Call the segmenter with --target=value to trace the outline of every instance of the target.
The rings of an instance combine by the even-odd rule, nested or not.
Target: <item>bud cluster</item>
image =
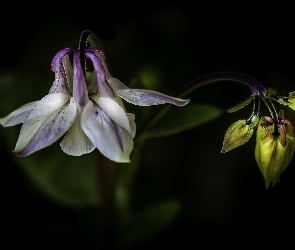
[[[239,120],[231,125],[226,132],[225,135],[221,152],[225,153],[246,143],[252,136],[257,127],[255,154],[255,158],[261,173],[264,179],[266,189],[268,189],[270,185],[273,187],[279,182],[280,176],[288,166],[293,158],[295,147],[294,127],[291,121],[284,118],[284,113],[282,109],[277,113],[272,101],[276,101],[281,104],[295,110],[295,91],[291,92],[288,97],[277,96],[277,92],[269,87],[268,91],[264,93],[257,91],[243,102],[228,110],[230,112],[234,112],[248,104],[250,100],[254,100],[253,112],[248,120]],[[259,119],[260,98],[263,100],[270,112],[271,116],[261,116]]]

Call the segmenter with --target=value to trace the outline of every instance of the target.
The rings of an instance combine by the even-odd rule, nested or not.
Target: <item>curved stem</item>
[[[256,95],[254,98],[253,107],[252,113],[250,117],[246,120],[246,124],[248,125],[255,125],[255,123],[253,124],[253,119],[254,117],[258,117],[259,116],[260,108],[260,96]]]
[[[84,55],[84,53],[86,49],[89,45],[88,40],[88,38],[91,33],[90,31],[86,30],[84,31],[83,31],[80,37],[78,49],[81,53],[80,54],[80,61],[82,68],[84,76],[85,78],[86,76],[86,59]]]
[[[255,96],[254,101],[253,111],[253,115],[254,115],[258,117],[259,116],[260,108],[260,96]]]
[[[278,128],[279,120],[278,114],[275,108],[273,103],[270,98],[266,98],[262,97],[262,98],[270,113],[274,124],[274,130],[273,134],[275,135],[279,135],[279,132]]]
[[[84,30],[81,34],[79,44],[79,50],[84,50],[90,46],[97,46],[99,45],[99,41],[94,34],[94,33],[89,30]]]
[[[259,95],[266,96],[267,89],[262,86],[259,82],[252,78],[248,76],[239,73],[233,72],[218,72],[212,74],[206,75],[198,78],[192,81],[185,85],[172,95],[176,97],[181,98],[199,88],[205,85],[216,82],[223,81],[232,81],[241,83],[246,85],[251,88],[251,95]],[[137,136],[140,136],[148,129],[166,113],[172,105],[166,104],[160,107],[141,127],[137,132]]]
[[[88,30],[84,30],[81,34],[79,42],[79,44],[78,51],[79,49],[82,53],[89,45],[88,40],[88,38],[92,33],[92,32]]]
[[[262,94],[265,95],[267,91],[267,89],[262,86],[259,82],[252,78],[243,74],[234,72],[219,72],[207,75],[198,78],[192,81],[178,90],[175,94],[178,96],[176,97],[182,97],[198,88],[208,84],[211,83],[221,81],[232,81],[241,83],[246,85],[251,88],[251,94],[254,95]]]

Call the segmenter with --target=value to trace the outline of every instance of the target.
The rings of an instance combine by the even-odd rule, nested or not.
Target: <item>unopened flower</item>
[[[69,155],[78,156],[92,152],[96,147],[105,156],[114,162],[129,162],[129,157],[133,147],[133,141],[136,131],[135,118],[134,114],[127,113],[123,103],[121,97],[132,104],[146,106],[169,103],[179,106],[185,106],[189,101],[169,96],[155,91],[134,89],[128,88],[116,78],[112,78],[107,69],[102,51],[99,47],[94,46],[75,51],[69,48],[59,51],[52,60],[52,69],[55,73],[55,80],[48,94],[39,101],[27,104],[19,108],[0,120],[1,126],[8,127],[23,123],[14,151],[19,156],[27,156],[52,144],[62,137],[61,146],[62,150]],[[92,80],[86,84],[85,70],[82,69],[81,60],[91,60],[94,70]]]
[[[295,91],[289,93],[288,105],[291,109],[295,110]]]
[[[254,115],[250,121],[252,122],[248,122],[245,120],[239,120],[231,125],[227,130],[225,134],[223,142],[222,153],[225,153],[242,145],[248,141],[251,137],[253,134],[253,128],[256,126],[258,118]]]
[[[280,114],[280,118],[278,124],[277,123],[278,129],[276,133],[275,129],[273,119],[265,116],[261,117],[259,124],[260,124],[257,131],[257,135],[255,151],[255,157],[260,170],[264,178],[265,182],[265,187],[268,189],[270,185],[275,186],[279,181],[280,176],[287,167],[292,159],[294,152],[295,147],[294,128],[293,124],[288,120],[283,117],[283,113],[281,110]]]
[[[292,109],[295,110],[295,91],[293,91],[289,93],[289,96],[284,96],[282,97],[280,96],[275,100],[279,103],[283,105],[287,106]]]

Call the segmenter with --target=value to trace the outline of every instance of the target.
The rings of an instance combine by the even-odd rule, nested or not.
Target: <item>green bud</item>
[[[295,91],[289,93],[288,105],[291,109],[295,110]]]
[[[295,110],[295,91],[291,92],[290,91],[288,99],[286,102],[283,98],[279,98],[277,101],[281,104],[287,106],[292,109]]]
[[[265,186],[267,190],[272,183],[272,188],[279,182],[279,178],[281,174],[287,167],[292,159],[294,152],[295,147],[294,128],[292,124],[289,120],[281,118],[278,125],[279,129],[279,134],[274,136],[274,124],[267,125],[272,120],[266,117],[261,117],[260,122],[260,126],[258,126],[256,142],[255,153],[255,157],[260,170],[263,176],[265,181]]]
[[[233,149],[242,145],[248,141],[252,135],[253,133],[253,124],[248,125],[246,124],[246,120],[239,120],[231,125],[227,130],[225,134],[224,140],[223,142],[222,153],[225,153]]]

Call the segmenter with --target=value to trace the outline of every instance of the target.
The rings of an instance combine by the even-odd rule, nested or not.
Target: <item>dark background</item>
[[[168,94],[195,78],[203,75],[221,71],[235,71],[251,76],[266,86],[270,86],[286,92],[294,90],[294,17],[291,6],[277,4],[264,6],[240,4],[236,5],[195,4],[190,6],[184,3],[135,6],[133,4],[116,2],[102,3],[97,2],[70,6],[48,6],[38,9],[27,6],[27,11],[15,11],[14,6],[6,7],[8,16],[1,15],[1,72],[20,68],[26,59],[31,66],[53,75],[50,70],[51,59],[58,50],[70,46],[78,46],[79,33],[85,29],[91,30],[101,38],[112,68],[113,75],[126,82],[138,68],[146,63],[156,63],[163,72],[166,85],[156,88]],[[183,205],[181,212],[175,221],[159,235],[140,245],[141,249],[148,249],[161,246],[169,247],[176,246],[184,248],[190,247],[213,246],[227,247],[260,244],[270,246],[276,243],[289,243],[291,248],[294,244],[289,234],[294,222],[294,159],[281,177],[281,183],[274,188],[265,189],[263,179],[256,164],[254,156],[255,139],[253,137],[246,145],[226,154],[220,154],[223,137],[226,130],[235,120],[248,118],[251,108],[232,114],[224,113],[221,117],[206,125],[167,138],[150,140],[143,148],[146,152],[136,180],[135,203],[139,206],[144,203],[169,197],[178,197]],[[7,146],[1,144],[1,187],[2,209],[1,224],[4,231],[3,242],[25,246],[76,246],[86,249],[94,249],[92,242],[86,241],[84,237],[77,237],[67,228],[85,227],[85,220],[82,224],[80,219],[95,211],[81,211],[62,206],[53,202],[36,189],[13,162],[13,155]],[[191,102],[209,103],[226,109],[247,97],[248,91],[245,87],[232,84],[216,84],[190,95]],[[23,58],[23,52],[29,47],[35,47],[40,51],[40,61],[46,61],[45,68],[39,67],[39,58]],[[50,47],[51,41],[35,44],[39,37],[45,32],[51,32],[53,41],[60,40],[60,44]],[[63,230],[53,230],[43,229],[53,221],[70,225]],[[73,37],[72,31],[77,31],[77,41],[67,41],[67,36]],[[289,111],[291,121],[295,122],[295,114]]]

